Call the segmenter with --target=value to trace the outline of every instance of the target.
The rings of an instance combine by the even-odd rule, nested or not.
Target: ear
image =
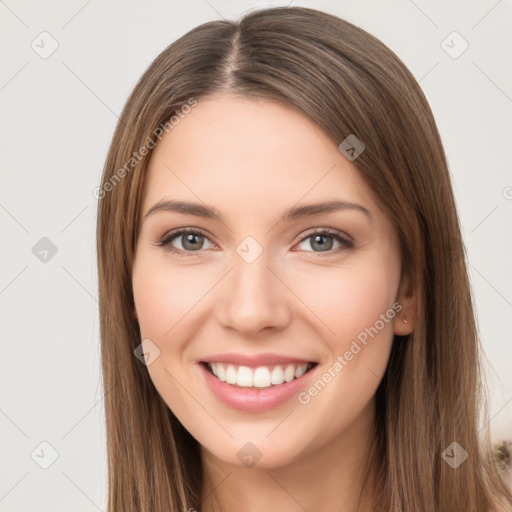
[[[410,334],[413,330],[416,322],[417,310],[417,297],[415,288],[409,276],[405,274],[402,278],[397,295],[396,300],[402,307],[393,320],[394,334],[404,336]]]
[[[138,320],[138,316],[135,307],[133,310],[133,315],[136,320]]]

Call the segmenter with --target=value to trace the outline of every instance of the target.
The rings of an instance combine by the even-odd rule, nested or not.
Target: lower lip
[[[316,366],[300,377],[283,384],[260,389],[245,388],[232,385],[221,381],[207,370],[203,364],[199,364],[200,369],[205,379],[207,384],[219,400],[231,408],[243,411],[252,412],[261,412],[278,407],[286,402],[293,396],[299,393],[305,386],[311,375],[315,371]]]

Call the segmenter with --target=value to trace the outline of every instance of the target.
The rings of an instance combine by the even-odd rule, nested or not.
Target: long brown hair
[[[404,275],[410,276],[416,291],[418,307],[414,331],[407,337],[395,337],[387,371],[378,389],[375,431],[377,460],[373,509],[397,512],[478,512],[494,510],[497,500],[512,505],[512,497],[499,476],[491,455],[489,437],[479,439],[478,422],[483,402],[480,351],[463,242],[445,155],[431,110],[416,80],[395,54],[366,31],[327,13],[305,8],[274,8],[251,12],[238,21],[211,21],[191,30],[164,50],[143,74],[123,109],[109,150],[98,195],[97,243],[103,380],[105,399],[108,469],[108,512],[183,512],[199,507],[203,474],[198,443],[183,427],[155,390],[145,366],[133,353],[141,342],[139,327],[133,315],[134,304],[131,277],[145,173],[157,136],[186,105],[210,94],[226,92],[269,99],[291,106],[318,124],[337,145],[352,133],[365,144],[365,151],[353,162],[399,233]],[[455,441],[469,456],[457,469],[448,464],[442,453]]]

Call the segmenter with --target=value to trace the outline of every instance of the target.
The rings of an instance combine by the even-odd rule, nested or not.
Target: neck
[[[310,451],[306,448],[295,458],[286,465],[277,467],[248,467],[229,464],[215,457],[203,447],[201,449],[204,474],[201,512],[227,512],[235,510],[243,510],[247,512],[265,512],[269,510],[279,510],[284,512],[300,510],[314,510],[320,512],[362,512],[378,510],[369,503],[367,509],[358,508],[359,493],[364,486],[365,493],[371,493],[375,484],[374,472],[377,461],[376,456],[371,449],[375,442],[373,431],[375,404],[373,399],[354,421],[341,433],[320,448]],[[368,462],[371,468],[369,479],[365,479],[364,471]]]

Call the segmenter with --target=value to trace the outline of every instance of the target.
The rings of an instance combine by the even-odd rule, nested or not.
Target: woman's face
[[[235,465],[274,467],[286,465],[309,455],[332,449],[341,440],[355,447],[373,420],[374,394],[385,372],[394,334],[408,334],[412,329],[410,298],[400,280],[401,264],[397,234],[351,162],[316,125],[299,113],[274,102],[229,96],[213,96],[200,100],[158,144],[151,157],[142,200],[142,216],[133,271],[133,291],[144,351],[149,354],[147,369],[159,395],[211,458]],[[319,205],[347,202],[358,206],[324,208]]]

